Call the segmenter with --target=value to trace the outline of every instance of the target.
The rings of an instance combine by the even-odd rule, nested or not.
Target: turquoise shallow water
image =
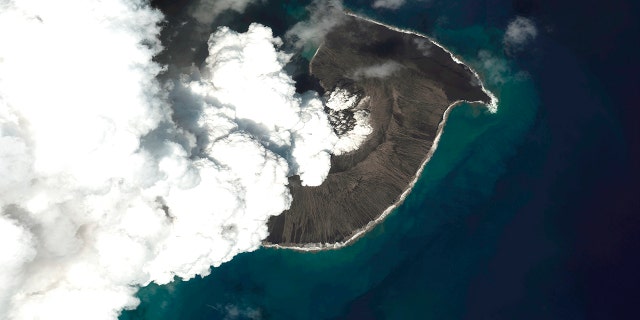
[[[386,303],[379,306],[385,314],[401,317],[403,312],[413,312],[410,305],[419,304],[436,312],[451,315],[459,313],[452,302],[463,292],[456,292],[456,283],[440,282],[443,276],[461,281],[473,274],[473,263],[494,240],[481,233],[463,240],[456,236],[465,229],[470,211],[491,193],[495,179],[505,170],[503,159],[512,153],[518,138],[530,123],[535,106],[534,102],[521,106],[521,97],[534,98],[534,91],[526,80],[505,84],[499,97],[502,102],[499,112],[493,116],[478,106],[459,105],[451,114],[439,147],[414,189],[403,204],[381,224],[351,246],[338,250],[311,253],[272,249],[264,249],[240,255],[232,261],[214,269],[210,276],[185,282],[179,281],[164,287],[152,285],[141,290],[140,297],[144,302],[136,311],[125,314],[121,319],[213,319],[221,317],[237,308],[247,315],[258,312],[266,318],[317,319],[336,317],[344,313],[349,301],[386,282],[390,274],[411,272],[423,279],[412,278],[400,281],[423,281],[425,286],[416,292],[409,291],[385,292],[395,298],[382,297]],[[405,265],[417,258],[427,259],[420,263],[420,271],[405,270]],[[464,258],[446,252],[461,247],[469,251]],[[508,104],[530,109],[528,116],[508,108]]]
[[[452,111],[437,151],[405,202],[381,223],[352,245],[338,250],[315,252],[263,249],[243,254],[217,268],[207,277],[175,282],[166,286],[150,285],[140,290],[141,305],[136,310],[124,312],[120,319],[325,319],[338,318],[361,319],[379,318],[400,319],[519,318],[583,318],[584,296],[578,295],[566,283],[573,273],[554,259],[568,251],[558,227],[548,223],[550,213],[569,209],[550,194],[578,194],[573,183],[564,185],[548,174],[584,161],[584,152],[569,152],[576,140],[549,137],[550,133],[564,133],[566,126],[577,133],[581,127],[567,119],[585,119],[590,115],[569,111],[555,118],[549,100],[572,106],[571,98],[561,99],[564,93],[571,93],[575,102],[588,111],[589,99],[576,99],[582,89],[571,85],[574,74],[562,73],[565,78],[539,76],[548,70],[540,67],[532,72],[526,68],[537,59],[526,53],[516,57],[504,55],[502,39],[506,23],[516,15],[532,13],[530,6],[511,6],[511,2],[441,1],[411,2],[395,13],[368,9],[369,1],[345,1],[350,9],[394,25],[428,34],[461,57],[478,71],[487,87],[500,98],[499,112],[490,115],[483,107],[461,104]],[[272,26],[277,34],[282,34],[288,25],[304,17],[302,9],[309,1],[270,1],[267,8],[249,10],[237,27],[256,21]],[[556,69],[569,70],[572,64],[559,53]],[[555,92],[554,78],[565,86],[561,93]],[[554,95],[543,97],[541,87]]]

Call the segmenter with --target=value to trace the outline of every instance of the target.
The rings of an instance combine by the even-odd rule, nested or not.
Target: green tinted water
[[[472,26],[462,29],[434,29],[432,35],[467,61],[477,70],[500,100],[498,114],[489,114],[483,107],[461,104],[452,111],[437,151],[406,201],[384,221],[352,245],[342,249],[319,252],[299,252],[287,250],[265,249],[240,255],[232,261],[212,270],[211,276],[186,281],[177,281],[167,286],[150,285],[139,292],[142,303],[138,309],[124,313],[120,319],[218,319],[233,316],[240,318],[262,317],[272,319],[322,319],[345,316],[351,312],[404,319],[420,314],[422,318],[457,318],[463,315],[461,308],[470,278],[478,272],[477,265],[492,251],[497,235],[491,232],[512,214],[508,211],[492,212],[481,221],[468,220],[472,213],[485,204],[494,189],[496,180],[505,172],[505,161],[513,155],[534,120],[538,101],[533,82],[525,75],[519,74],[503,55],[499,30],[478,26]],[[301,14],[297,8],[288,8],[294,14]]]

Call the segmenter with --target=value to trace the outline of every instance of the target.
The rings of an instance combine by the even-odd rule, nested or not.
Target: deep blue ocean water
[[[370,1],[345,1],[348,8],[393,25],[426,33],[448,47],[476,69],[500,100],[498,114],[489,114],[477,106],[462,105],[453,110],[438,149],[408,199],[382,223],[348,248],[311,253],[266,248],[243,254],[213,270],[209,276],[163,286],[151,285],[138,292],[142,303],[136,310],[125,312],[120,319],[458,319],[592,319],[635,318],[640,265],[638,258],[640,231],[638,132],[637,108],[640,95],[638,59],[638,6],[614,0],[605,5],[595,1],[461,1],[413,1],[396,12],[370,10]],[[238,21],[238,28],[254,20],[270,25],[279,35],[304,14],[305,1],[270,1],[266,6],[250,10]],[[540,35],[522,52],[511,56],[504,53],[502,39],[507,23],[519,14],[535,21]]]

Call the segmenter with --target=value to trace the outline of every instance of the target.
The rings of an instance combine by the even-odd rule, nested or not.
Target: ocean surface
[[[384,221],[352,245],[339,250],[304,252],[264,248],[237,256],[234,260],[212,270],[210,276],[158,286],[153,284],[139,290],[140,307],[123,313],[120,319],[588,319],[627,318],[634,314],[640,282],[638,252],[640,217],[638,178],[639,171],[637,109],[640,96],[638,76],[638,6],[620,1],[561,1],[513,0],[457,1],[410,1],[397,11],[372,10],[369,1],[351,1],[344,3],[349,9],[377,20],[430,35],[478,71],[488,87],[500,100],[498,113],[489,115],[482,106],[460,105],[451,114],[438,149],[406,201]],[[306,1],[270,1],[266,4],[226,18],[226,22],[240,31],[253,20],[271,26],[278,35],[305,16]],[[502,40],[507,24],[518,15],[534,20],[539,36],[522,51],[507,55]]]

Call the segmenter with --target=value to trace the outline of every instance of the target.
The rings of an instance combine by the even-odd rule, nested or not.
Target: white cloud
[[[531,20],[524,17],[517,17],[508,24],[506,32],[503,41],[505,45],[505,49],[511,52],[520,50],[526,45],[537,37],[538,32],[535,23]]]
[[[25,275],[24,267],[32,261],[37,253],[34,244],[33,234],[26,229],[19,222],[2,215],[0,218],[0,240],[3,244],[2,255],[0,255],[0,283],[4,287],[0,292],[0,312],[8,310],[13,293],[18,290],[21,283],[24,279]],[[6,313],[0,313],[1,315]]]
[[[427,57],[431,55],[431,51],[433,47],[433,43],[427,39],[423,38],[416,37],[412,39],[417,48],[423,55]]]
[[[366,140],[373,131],[373,129],[370,125],[369,114],[368,110],[358,110],[354,112],[355,126],[350,130],[339,136],[339,139],[331,152],[336,155],[341,155],[358,149]]]
[[[211,308],[217,311],[224,316],[223,320],[246,319],[250,319],[257,320],[263,318],[262,313],[260,309],[249,306],[239,305],[233,304],[221,305],[219,304],[214,306],[212,305],[207,305]]]
[[[339,87],[329,93],[326,103],[327,107],[332,110],[337,111],[354,108],[359,100],[357,95],[352,94],[347,90]]]
[[[337,141],[333,147],[332,153],[336,155],[341,155],[358,149],[366,140],[373,131],[373,129],[370,125],[369,116],[369,111],[365,109],[370,101],[370,97],[360,97],[356,94],[352,94],[347,90],[343,88],[337,88],[328,94],[326,105],[329,109],[329,115],[336,126],[342,129]],[[349,111],[353,113],[352,117],[354,122],[352,126],[348,126],[347,113],[344,111]]]
[[[231,259],[237,253],[255,250],[267,235],[266,220],[290,206],[291,197],[286,186],[288,174],[300,174],[307,184],[319,184],[328,172],[329,154],[335,140],[319,101],[315,94],[296,95],[293,81],[281,70],[288,57],[275,49],[281,42],[272,37],[269,29],[255,24],[243,35],[224,28],[212,36],[209,45],[210,55],[200,80],[177,80],[174,91],[190,98],[191,105],[172,105],[155,78],[163,69],[151,59],[162,49],[157,39],[162,15],[140,0],[67,0],[63,3],[44,0],[2,2],[0,14],[0,240],[0,319],[115,319],[123,308],[134,308],[139,302],[134,296],[137,288],[150,282],[169,283],[176,276],[186,279],[209,273],[209,269]]]
[[[406,0],[375,0],[372,5],[373,8],[381,8],[394,10],[399,8],[405,4]]]
[[[396,72],[403,68],[403,67],[400,63],[390,60],[383,63],[373,65],[356,69],[353,74],[353,77],[357,79],[362,78],[378,78],[380,79],[388,77],[392,75]]]
[[[240,34],[224,27],[214,34],[209,41],[209,57],[206,62],[205,76],[200,80],[186,85],[203,100],[208,118],[204,123],[214,130],[224,122],[238,124],[232,129],[251,133],[265,148],[286,157],[292,166],[291,174],[299,174],[304,185],[319,185],[329,172],[329,153],[336,139],[330,126],[321,101],[315,93],[296,94],[294,80],[282,70],[290,57],[274,48],[283,44],[279,38],[273,38],[270,28],[253,23],[246,33]],[[216,137],[209,137],[210,143],[215,143]],[[218,114],[219,118],[209,115],[213,113]]]
[[[508,62],[504,59],[495,56],[488,51],[482,50],[478,54],[478,58],[480,62],[485,73],[486,81],[492,84],[501,85],[510,80],[512,72]]]
[[[343,22],[346,17],[343,11],[343,7],[340,0],[315,0],[306,8],[310,12],[310,16],[308,20],[299,22],[286,32],[286,38],[292,41],[298,48],[318,47],[322,42],[326,34],[337,25]]]
[[[244,12],[244,11],[248,5],[261,1],[262,0],[196,0],[195,4],[191,6],[189,13],[200,23],[206,25],[211,24],[218,15],[224,11],[229,10],[240,12]]]

